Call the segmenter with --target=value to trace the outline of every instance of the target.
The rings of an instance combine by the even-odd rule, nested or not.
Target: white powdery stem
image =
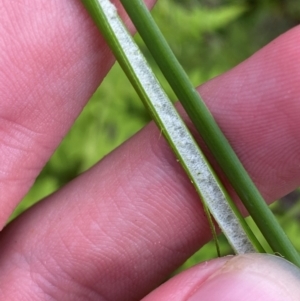
[[[123,52],[136,75],[136,77],[142,86],[153,108],[161,122],[165,128],[165,133],[173,142],[182,161],[189,171],[189,175],[196,189],[202,197],[207,206],[227,238],[231,245],[238,254],[256,252],[240,223],[227,201],[211,169],[207,164],[205,159],[187,128],[181,119],[173,105],[161,87],[145,59],[137,46],[119,18],[115,6],[108,0],[98,0],[109,25],[113,31]]]

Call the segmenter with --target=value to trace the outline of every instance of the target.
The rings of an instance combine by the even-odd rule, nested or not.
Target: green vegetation
[[[159,2],[154,11],[155,18],[163,31],[172,48],[195,85],[205,81],[227,70],[249,56],[258,49],[277,36],[300,21],[300,10],[294,5],[294,1],[273,1],[267,0],[259,1],[183,0],[165,0]],[[38,178],[34,186],[16,211],[14,216],[18,214],[41,198],[54,191],[91,166],[141,128],[150,120],[142,104],[128,83],[120,68],[116,65],[112,70],[90,101],[72,129],[55,153]],[[299,226],[297,214],[293,213],[295,209],[283,208],[283,203],[279,202],[272,206],[282,222],[287,233],[295,244]],[[198,260],[208,259],[215,256],[214,246],[209,244],[189,261],[188,265]],[[221,248],[223,254],[231,251],[221,238]],[[284,203],[293,205],[296,200]],[[296,249],[300,250],[299,241]],[[291,216],[288,220],[285,215]]]

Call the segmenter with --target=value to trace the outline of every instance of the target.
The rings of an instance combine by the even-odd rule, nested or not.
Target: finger
[[[205,300],[216,301],[220,300],[225,301],[238,301],[242,300],[247,301],[290,301],[299,300],[300,296],[300,270],[295,266],[281,258],[263,254],[250,254],[233,257],[229,257],[215,260],[199,265],[188,270],[175,277],[167,282],[143,299],[143,301],[165,300],[182,301],[196,301]]]
[[[0,282],[6,284],[3,293],[7,298],[18,289],[13,279],[19,278],[18,285],[24,282],[22,294],[26,293],[33,300],[38,300],[42,295],[33,295],[37,286],[42,294],[46,294],[61,300],[68,299],[69,293],[73,292],[79,300],[91,295],[90,300],[138,300],[163,281],[169,274],[211,237],[200,203],[190,182],[185,175],[156,127],[151,124],[93,168],[70,183],[61,190],[28,212],[5,230],[1,239],[2,252],[0,259]],[[292,188],[290,184],[272,177],[274,170],[256,158],[262,151],[277,158],[276,172],[281,174],[281,179],[287,178],[297,159],[293,155],[285,159],[286,138],[277,133],[283,131],[287,134],[291,131],[294,136],[291,151],[299,152],[300,142],[299,132],[300,118],[294,118],[300,112],[296,107],[300,92],[294,85],[299,81],[300,74],[294,70],[293,74],[284,70],[284,65],[291,71],[289,60],[293,59],[296,66],[300,58],[297,47],[291,47],[298,44],[300,27],[281,37],[238,67],[216,79],[219,83],[219,95],[228,93],[228,101],[232,101],[231,105],[224,106],[222,98],[214,98],[213,81],[202,87],[207,102],[242,159],[258,186],[267,176],[270,180],[268,195],[269,199],[275,199]],[[270,103],[261,107],[262,112],[253,116],[253,123],[243,124],[249,113],[239,107],[245,102],[235,90],[228,90],[249,70],[282,57],[288,61],[280,67],[270,63],[269,68],[262,68],[262,74],[244,86],[249,92],[257,91],[267,96],[262,88],[272,79],[279,81],[280,77],[290,75],[289,79],[284,79],[286,91],[282,90],[282,85],[274,85],[274,99],[267,98],[262,101]],[[244,144],[248,136],[261,140],[270,129],[275,140],[270,151],[267,145],[263,145],[263,149],[255,143]],[[287,91],[290,91],[285,112],[281,117],[280,103]],[[269,114],[280,115],[280,126],[276,123],[269,123]],[[244,126],[244,132],[235,141],[235,129]],[[300,184],[300,171],[294,173],[294,185]],[[240,111],[240,116],[232,121],[229,117],[231,112]],[[252,101],[263,100],[258,93]],[[253,124],[261,128],[252,132]],[[29,269],[35,280],[28,278]],[[224,117],[218,112],[222,109]],[[288,49],[281,46],[289,45]],[[282,160],[287,167],[283,167]]]
[[[208,100],[208,106],[245,167],[266,199],[270,201],[283,196],[295,189],[299,184],[300,168],[300,147],[299,115],[300,105],[299,99],[300,87],[297,83],[300,77],[300,69],[298,64],[300,55],[300,47],[294,43],[299,36],[300,27],[298,26],[272,42],[245,62],[223,75],[203,85],[200,90],[202,96]]]
[[[0,147],[0,187],[1,195],[0,228],[2,227],[17,204],[27,191],[41,169],[70,127],[111,66],[114,60],[108,48],[79,1],[62,1],[58,0],[50,1],[30,1],[29,5],[21,1],[3,0],[0,4],[1,17],[0,32],[0,50],[1,54],[0,65],[0,132],[1,136]],[[155,0],[148,0],[147,4],[152,6]]]

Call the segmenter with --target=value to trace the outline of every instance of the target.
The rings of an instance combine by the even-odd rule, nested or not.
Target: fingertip
[[[204,262],[181,273],[172,278],[163,284],[144,298],[143,297],[142,301],[167,300],[175,300],[173,301],[185,300],[195,289],[198,285],[205,282],[208,277],[213,274],[218,270],[228,261],[230,257],[224,257],[213,260],[209,262]]]
[[[227,257],[211,261],[194,267],[176,276],[164,284],[145,298],[143,301],[161,300],[188,301],[208,300],[213,301],[221,300],[226,301],[244,300],[245,301],[261,300],[268,301],[288,301],[292,300],[295,301],[300,299],[300,289],[299,285],[300,279],[300,271],[297,267],[285,260],[277,256],[262,254],[248,254],[231,257]]]

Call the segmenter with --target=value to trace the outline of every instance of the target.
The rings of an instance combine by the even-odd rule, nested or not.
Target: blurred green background
[[[300,6],[297,0],[164,0],[159,0],[153,11],[153,15],[166,37],[179,60],[189,75],[195,86],[227,70],[239,63],[282,33],[300,22]],[[12,217],[13,218],[41,199],[59,188],[90,167],[148,123],[150,119],[146,111],[117,64],[116,64],[89,102],[72,128],[41,173],[31,190],[18,207]],[[272,208],[285,230],[296,246],[300,251],[300,242],[299,238],[300,228],[299,224],[300,212],[300,191],[296,191],[274,204]],[[187,261],[181,269],[200,261],[206,260],[216,256],[214,243],[209,243]],[[220,240],[222,255],[232,252],[225,239],[221,235]],[[158,72],[157,67],[153,65],[154,69],[171,98],[175,100],[174,96]],[[136,40],[152,65],[152,61],[137,35]]]

